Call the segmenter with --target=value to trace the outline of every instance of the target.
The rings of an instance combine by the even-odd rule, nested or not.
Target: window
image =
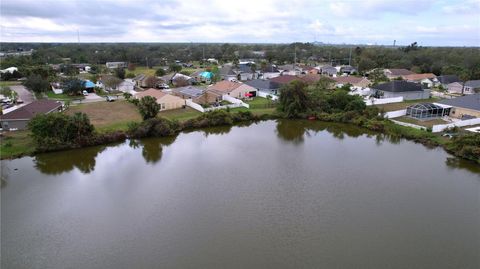
[[[165,110],[166,108],[166,107],[165,103],[161,103],[161,110]]]

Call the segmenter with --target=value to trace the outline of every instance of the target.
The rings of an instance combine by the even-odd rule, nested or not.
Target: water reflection
[[[129,146],[135,149],[141,147],[142,147],[142,155],[144,159],[147,163],[154,164],[161,160],[163,152],[162,146],[166,146],[170,145],[175,141],[177,136],[169,136],[171,137],[153,138],[148,138],[140,140],[130,140]]]
[[[458,169],[466,169],[472,172],[480,174],[480,165],[477,164],[473,162],[461,159],[454,157],[448,157],[445,162],[446,164],[449,168]]]
[[[34,159],[35,167],[44,174],[55,175],[70,171],[74,169],[74,168],[78,168],[81,172],[86,174],[90,173],[94,170],[96,163],[96,158],[98,154],[105,150],[108,146],[97,146],[91,147],[83,148],[79,150],[72,150],[49,153],[40,154],[36,155]]]

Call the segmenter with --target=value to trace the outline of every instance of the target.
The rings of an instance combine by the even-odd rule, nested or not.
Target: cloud
[[[298,0],[281,1],[271,0],[212,0],[208,1],[184,0],[0,0],[0,35],[1,41],[25,42],[36,41],[72,42],[77,40],[77,29],[83,42],[267,42],[279,42],[312,41],[316,37],[325,42],[338,43],[371,43],[390,44],[393,39],[404,40],[406,44],[423,38],[426,44],[437,45],[453,44],[480,45],[478,16],[457,16],[478,6],[478,0],[453,1],[447,0],[406,0],[401,2],[381,0],[328,0],[324,1]],[[442,33],[443,25],[461,29],[457,34],[452,30]]]

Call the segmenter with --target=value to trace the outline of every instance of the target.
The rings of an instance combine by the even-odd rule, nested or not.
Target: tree
[[[190,83],[186,78],[182,77],[177,77],[175,80],[175,86],[180,87],[189,86],[190,84]]]
[[[169,69],[170,72],[178,73],[179,72],[182,70],[182,66],[174,63],[175,64],[170,64]]]
[[[115,76],[123,80],[124,78],[125,80],[125,70],[122,68],[119,68],[115,69]]]
[[[158,68],[160,69],[157,69],[155,73],[157,77],[158,76],[162,76],[166,75],[166,71],[162,68]]]
[[[24,86],[29,90],[36,93],[46,92],[50,89],[50,85],[48,81],[49,80],[43,79],[41,75],[34,74],[30,76],[29,76],[25,82],[24,81]]]
[[[122,83],[122,80],[117,77],[112,76],[108,76],[103,79],[103,83],[105,86],[107,90],[109,90],[116,89],[119,84]]]
[[[138,104],[139,111],[142,116],[143,120],[146,120],[151,118],[155,118],[160,110],[160,106],[156,101],[156,97],[146,96],[141,98]]]
[[[129,101],[132,96],[132,94],[127,92],[123,93],[123,96],[125,100]]]
[[[299,116],[301,114],[306,112],[309,108],[308,103],[308,99],[306,91],[305,92],[306,85],[303,81],[295,80],[290,83],[281,87],[280,94],[278,109],[280,111],[286,113],[287,117],[291,118]]]
[[[145,86],[149,88],[155,88],[159,81],[159,79],[154,76],[148,76],[145,80]]]
[[[71,95],[78,95],[82,94],[83,90],[85,90],[85,84],[86,82],[77,78],[73,77],[71,78],[69,78],[64,81],[64,90],[63,88],[64,93]]]
[[[129,63],[128,66],[128,70],[130,71],[134,71],[136,69],[136,65],[133,63]]]

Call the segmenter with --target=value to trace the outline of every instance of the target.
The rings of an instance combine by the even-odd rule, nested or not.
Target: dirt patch
[[[72,115],[77,112],[82,112],[87,114],[90,119],[91,123],[97,127],[102,127],[106,126],[120,123],[124,122],[137,121],[141,121],[141,117],[136,106],[132,104],[125,101],[117,101],[113,102],[102,102],[86,103],[75,106],[71,106],[66,112],[66,114]]]

